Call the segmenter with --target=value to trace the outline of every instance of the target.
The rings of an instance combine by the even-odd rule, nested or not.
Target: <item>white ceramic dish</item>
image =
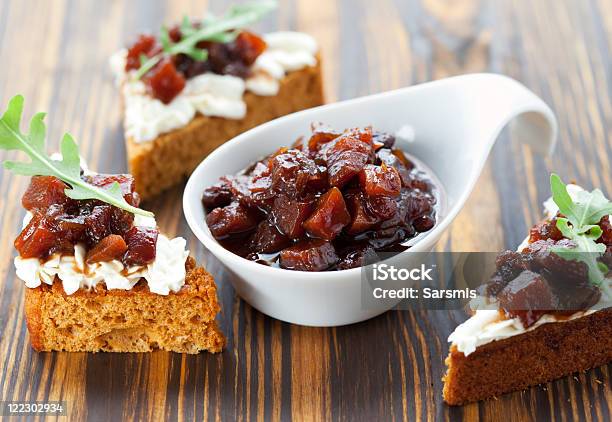
[[[310,109],[277,119],[250,130],[229,141],[210,154],[196,169],[187,183],[183,200],[184,211],[188,224],[198,238],[233,274],[231,281],[238,294],[258,310],[283,321],[310,326],[335,326],[359,322],[385,312],[391,305],[386,301],[378,307],[363,309],[361,297],[361,269],[315,273],[292,271],[260,265],[237,256],[222,247],[212,236],[206,224],[201,198],[204,188],[216,182],[220,176],[236,173],[251,163],[283,146],[291,145],[298,136],[308,134],[311,122],[319,121],[339,129],[371,125],[377,130],[395,133],[405,125],[413,126],[415,137],[413,142],[399,141],[398,146],[420,159],[436,174],[446,193],[446,204],[441,211],[436,226],[409,250],[401,255],[431,250],[465,203],[501,130],[510,122],[515,135],[539,152],[550,152],[554,147],[558,126],[553,113],[543,101],[521,84],[507,77],[493,74],[473,74],[456,77]]]

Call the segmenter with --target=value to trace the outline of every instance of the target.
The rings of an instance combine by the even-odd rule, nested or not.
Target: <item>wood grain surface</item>
[[[163,231],[187,237],[191,251],[216,277],[224,310],[219,320],[229,342],[223,354],[191,356],[161,352],[140,355],[41,353],[31,351],[23,316],[23,283],[15,279],[12,241],[18,232],[23,214],[19,200],[28,180],[0,170],[0,400],[66,400],[70,420],[259,420],[555,420],[610,420],[612,401],[610,365],[486,402],[453,408],[443,405],[441,393],[448,334],[467,317],[461,312],[391,312],[361,324],[331,329],[306,328],[283,323],[264,316],[236,297],[220,264],[195,240],[182,216],[180,186],[150,204]],[[506,73],[524,83],[554,108],[560,120],[560,142],[553,157],[541,158],[504,133],[467,204],[443,240],[440,249],[485,251],[516,247],[530,226],[540,218],[542,201],[548,196],[547,174],[552,170],[589,188],[598,187],[612,195],[611,90],[612,4],[611,0],[501,0],[296,0],[280,2],[279,9],[257,26],[257,30],[294,29],[311,33],[321,42],[328,102],[346,99],[467,72],[490,71]],[[26,96],[26,114],[46,110],[51,148],[55,149],[64,130],[74,134],[92,168],[107,172],[126,171],[118,96],[106,63],[109,55],[137,34],[180,19],[185,14],[200,16],[205,8],[223,12],[227,2],[187,0],[132,1],[2,0],[0,4],[0,103],[3,109],[12,95],[20,92]],[[0,159],[14,156],[1,152]]]

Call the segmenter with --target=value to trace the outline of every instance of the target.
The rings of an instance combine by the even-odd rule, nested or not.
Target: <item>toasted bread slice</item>
[[[106,290],[102,282],[93,291],[80,290],[72,295],[66,295],[59,279],[51,285],[44,284],[34,289],[26,288],[25,301],[25,313],[32,346],[36,351],[105,352],[147,352],[157,349],[183,353],[197,353],[201,351],[220,352],[225,344],[225,340],[214,319],[220,309],[216,294],[216,287],[212,276],[201,267],[196,267],[194,258],[189,258],[186,263],[186,283],[178,293],[171,293],[167,296],[151,293],[143,279],[131,290]]]
[[[612,308],[607,308],[573,320],[544,324],[530,331],[498,341],[494,341],[477,347],[474,352],[466,356],[453,345],[446,361],[448,370],[444,378],[443,397],[448,404],[459,405],[492,397],[549,381],[577,372],[600,366],[612,361]]]
[[[139,143],[128,137],[126,143],[129,170],[136,180],[136,189],[144,200],[149,199],[166,189],[184,180],[207,155],[220,145],[245,131],[258,125],[290,113],[320,105],[324,103],[320,57],[317,57],[317,65],[288,73],[280,82],[280,90],[276,96],[259,96],[249,92],[244,93],[244,100],[247,106],[247,113],[244,118],[238,120],[206,116],[199,114],[186,126],[161,135],[152,141]]]

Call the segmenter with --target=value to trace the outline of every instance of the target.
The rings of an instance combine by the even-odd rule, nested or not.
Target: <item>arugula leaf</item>
[[[573,228],[568,225],[568,220],[560,217],[557,221],[557,226],[565,237],[573,241],[577,245],[573,248],[556,246],[551,248],[552,252],[567,260],[573,260],[582,262],[586,264],[588,268],[590,282],[594,285],[601,286],[605,278],[605,275],[608,271],[606,266],[605,272],[602,272],[603,267],[600,265],[606,265],[599,262],[598,258],[606,252],[606,245],[594,241],[602,235],[601,227],[595,226],[600,230],[591,230],[594,232],[579,233]]]
[[[171,45],[171,41],[168,28],[164,26],[161,30],[159,39],[163,50],[169,49]],[[141,64],[142,66],[142,62],[141,60]]]
[[[7,150],[15,150],[25,152],[30,158],[32,162],[18,162],[6,160],[3,164],[6,169],[20,175],[31,176],[55,176],[70,186],[65,190],[65,194],[72,199],[95,199],[105,202],[132,213],[147,216],[153,216],[153,213],[131,206],[124,198],[119,184],[115,182],[107,190],[87,183],[80,176],[80,157],[78,147],[71,135],[66,133],[61,141],[60,150],[62,156],[61,160],[53,160],[45,153],[45,140],[46,128],[44,122],[45,113],[38,113],[33,116],[30,123],[28,134],[21,133],[20,128],[24,99],[20,94],[10,100],[7,110],[0,119],[0,149]]]
[[[257,21],[276,7],[276,1],[260,1],[231,7],[223,17],[215,17],[211,15],[204,20],[204,25],[200,28],[195,28],[188,18],[184,17],[180,26],[182,38],[179,42],[173,43],[169,36],[167,28],[162,28],[160,38],[162,46],[162,52],[150,58],[140,66],[134,75],[135,79],[140,79],[159,62],[164,54],[172,55],[179,54],[184,54],[197,61],[205,61],[208,56],[207,50],[196,46],[202,41],[209,41],[226,43],[233,41],[238,34],[237,30]]]
[[[591,225],[598,224],[602,217],[606,215],[612,214],[612,202],[608,201],[600,190],[596,188],[593,192],[582,191],[578,193],[574,202],[567,191],[566,185],[561,180],[559,176],[553,173],[550,178],[553,199],[559,208],[560,212],[567,217],[574,227],[581,227],[585,225]]]
[[[188,37],[192,35],[196,30],[192,23],[187,15],[184,15],[180,26],[180,30],[183,37]],[[211,22],[217,19],[211,15],[210,14],[210,18],[211,20],[207,22],[209,23],[213,23]]]
[[[550,179],[552,196],[560,211],[565,217],[558,217],[556,225],[563,235],[575,244],[573,248],[558,246],[554,247],[550,250],[565,259],[583,262],[588,268],[589,281],[600,288],[612,298],[608,285],[605,281],[605,277],[609,270],[607,266],[597,260],[606,252],[606,245],[596,242],[604,232],[598,224],[604,216],[612,214],[612,202],[608,201],[600,190],[596,189],[592,192],[582,191],[577,194],[575,200],[569,195],[567,188],[558,175],[552,173]]]
[[[558,175],[553,172],[550,177],[551,192],[553,200],[557,205],[561,213],[569,217],[572,213],[573,201],[567,190],[566,186]]]
[[[230,32],[225,32],[210,36],[208,39],[210,41],[222,43],[227,43],[231,42],[235,40],[239,33],[239,31],[228,31]]]
[[[147,57],[143,55],[140,58],[141,64],[140,68],[135,72],[134,76],[137,80],[141,78],[158,63],[161,59],[161,55],[157,55],[147,59],[143,63],[143,56]]]
[[[260,19],[266,14],[276,7],[276,2],[264,1],[262,2],[257,2],[231,7],[223,17],[209,21],[209,24],[199,29],[195,29],[191,23],[188,23],[188,19],[184,18],[181,26],[181,30],[185,29],[186,32],[181,40],[177,43],[170,46],[165,52],[171,54],[183,53],[192,56],[198,51],[203,51],[195,46],[201,41],[215,41],[223,38],[224,34],[228,31],[239,29]],[[190,26],[191,30],[187,30]],[[194,59],[198,60],[195,56]]]

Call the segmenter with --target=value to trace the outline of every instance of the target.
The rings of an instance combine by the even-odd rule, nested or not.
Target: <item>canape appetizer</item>
[[[210,17],[200,21],[185,18],[182,23],[169,29],[163,28],[159,35],[141,35],[129,48],[121,50],[111,58],[111,65],[121,90],[124,109],[124,128],[129,168],[135,179],[137,188],[144,200],[177,183],[190,174],[205,156],[221,144],[248,129],[283,115],[322,104],[323,100],[321,69],[317,43],[310,35],[296,32],[277,32],[259,36],[242,28],[258,19],[271,8],[269,2],[233,7],[225,16],[218,18]]]
[[[444,398],[447,403],[456,405],[479,400],[521,389],[612,362],[612,291],[612,227],[611,223],[612,203],[598,190],[589,193],[574,185],[565,186],[557,175],[551,177],[552,198],[545,203],[547,219],[531,229],[530,235],[517,251],[506,251],[496,259],[497,271],[483,289],[474,315],[454,331],[448,339],[452,344],[447,361],[448,371],[444,379]]]
[[[153,214],[138,208],[140,198],[134,187],[134,178],[128,174],[100,174],[90,171],[81,163],[76,142],[66,133],[61,144],[61,154],[49,157],[45,152],[45,129],[42,112],[34,116],[27,134],[19,130],[24,98],[17,96],[11,100],[7,110],[0,120],[0,149],[24,151],[32,162],[4,162],[5,168],[33,178],[21,200],[26,212],[22,230],[14,244],[18,254],[14,261],[17,276],[25,282],[25,316],[33,348],[39,351],[84,351],[143,352],[159,349],[187,353],[196,353],[202,350],[217,352],[224,346],[224,339],[215,320],[219,307],[214,279],[190,257],[183,237],[171,239],[159,232]]]
[[[363,266],[365,258],[379,251],[399,251],[409,247],[408,242],[416,236],[431,229],[436,223],[437,190],[428,173],[400,150],[394,147],[395,137],[390,134],[373,131],[371,127],[335,131],[317,124],[308,140],[300,139],[289,148],[282,148],[236,175],[221,178],[218,183],[206,189],[203,194],[203,205],[207,211],[206,222],[214,237],[228,250],[253,261],[286,269],[305,271],[341,270]]]

